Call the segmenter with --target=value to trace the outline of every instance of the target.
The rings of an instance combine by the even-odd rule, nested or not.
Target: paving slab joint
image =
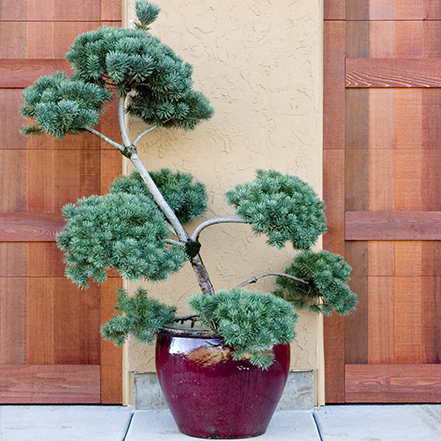
[[[320,441],[323,441],[322,435],[321,433],[319,424],[316,418],[316,416],[314,410],[311,411],[311,412],[313,420],[315,424]]]
[[[122,439],[122,441],[126,441],[127,436],[131,425],[135,414],[135,410],[133,408],[133,411],[130,417],[127,427],[126,431]],[[1,441],[1,437],[0,439]]]

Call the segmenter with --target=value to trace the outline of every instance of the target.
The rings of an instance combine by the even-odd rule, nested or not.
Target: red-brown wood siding
[[[356,402],[441,402],[441,261],[441,117],[441,3],[428,0],[325,0],[324,45],[324,191],[329,231],[324,237],[324,248],[342,255],[353,267],[351,286],[360,299],[357,311],[345,318],[337,317],[325,318],[326,402],[331,403]]]
[[[101,287],[94,286],[88,290],[80,290],[64,276],[62,253],[56,248],[55,235],[64,224],[61,214],[62,205],[76,201],[79,197],[105,193],[114,177],[121,173],[122,163],[121,154],[92,135],[68,136],[60,141],[47,136],[34,138],[21,136],[18,131],[25,122],[19,111],[22,90],[33,83],[39,76],[50,74],[57,70],[70,70],[63,57],[76,36],[104,25],[121,26],[121,0],[71,0],[67,2],[60,0],[2,0],[0,7],[0,152],[0,403],[122,403],[122,352],[108,342],[103,342],[99,334],[99,326],[112,315],[116,288],[121,283],[119,278],[113,277]],[[120,136],[116,128],[115,107],[112,103],[99,130],[116,139]]]

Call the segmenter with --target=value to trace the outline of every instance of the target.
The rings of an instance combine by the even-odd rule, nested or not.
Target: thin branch
[[[276,276],[285,277],[290,279],[301,283],[308,284],[308,282],[304,280],[285,273],[279,272],[265,272],[254,276],[246,281],[236,286],[235,288],[241,288],[249,284],[255,283],[260,279],[264,277],[271,276]]]
[[[184,247],[185,247],[185,243],[171,239],[166,239],[166,242],[171,244],[178,245]]]
[[[185,324],[183,323],[186,321],[191,321],[191,328],[194,328],[195,325],[198,320],[199,320],[197,315],[189,315],[187,316],[175,317],[174,321],[177,323]]]
[[[171,224],[167,222],[166,221],[166,226],[169,231],[174,235],[177,235],[175,230]]]
[[[175,230],[177,235],[182,242],[187,242],[188,238],[188,234],[187,233],[171,208],[164,198],[151,177],[149,173],[140,159],[136,153],[134,153],[130,156],[130,160],[140,173],[155,201]]]
[[[174,320],[176,322],[182,321],[181,322],[189,320],[193,320],[197,317],[199,317],[195,314],[191,314],[193,315],[181,316],[176,316]]]
[[[125,99],[122,97],[119,98],[118,107],[118,117],[121,135],[122,137],[123,143],[125,147],[129,147],[131,144],[128,134],[125,122],[125,114],[124,105]]]
[[[215,218],[203,222],[195,229],[191,237],[192,240],[197,241],[202,230],[212,225],[223,223],[247,223],[246,221],[240,218]]]
[[[143,136],[149,133],[154,130],[158,127],[157,125],[153,125],[142,132],[136,137],[132,144],[135,146],[137,145],[137,144]]]
[[[124,147],[121,145],[112,140],[106,136],[95,130],[91,128],[86,129],[86,130],[95,135],[104,141],[115,147],[122,152],[124,151]]]

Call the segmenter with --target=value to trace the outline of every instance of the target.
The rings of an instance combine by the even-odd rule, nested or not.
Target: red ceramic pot
[[[222,338],[207,331],[200,331],[165,328],[157,335],[156,354],[156,367],[163,394],[180,431],[192,437],[223,439],[244,438],[258,436],[265,432],[282,394],[288,375],[290,354],[289,345],[276,345],[273,349],[275,360],[268,370],[263,370],[245,361],[233,361],[231,355],[231,348],[223,344]]]

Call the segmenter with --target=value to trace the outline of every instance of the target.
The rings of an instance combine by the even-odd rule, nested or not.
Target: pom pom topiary
[[[199,234],[209,226],[222,223],[249,223],[255,233],[268,235],[268,244],[281,248],[290,240],[296,250],[308,250],[326,230],[323,203],[311,187],[297,177],[272,170],[259,170],[253,182],[239,185],[226,193],[227,200],[236,210],[237,218],[226,217],[204,220],[190,235],[182,225],[204,214],[208,204],[205,187],[188,173],[174,172],[167,169],[149,173],[137,153],[137,143],[156,127],[194,129],[199,123],[212,117],[213,111],[207,98],[201,93],[193,90],[192,66],[184,61],[170,48],[149,33],[148,27],[158,16],[159,6],[143,0],[135,4],[138,20],[134,29],[105,27],[77,36],[66,57],[75,70],[72,78],[61,72],[39,79],[24,91],[21,113],[33,122],[21,132],[30,135],[47,133],[57,138],[88,131],[117,148],[139,170],[116,180],[107,196],[93,196],[78,200],[77,205],[67,205],[63,210],[67,223],[57,238],[59,248],[65,252],[66,275],[83,288],[88,287],[91,278],[100,283],[106,281],[108,269],[115,268],[124,279],[159,281],[178,271],[186,260],[190,261],[203,294],[193,297],[190,302],[197,316],[175,318],[175,309],[147,296],[147,292],[140,287],[132,298],[123,290],[119,291],[117,308],[121,313],[101,328],[103,335],[120,346],[130,333],[142,343],[151,343],[155,334],[163,326],[174,322],[198,319],[203,325],[222,335],[226,344],[232,346],[235,360],[246,359],[265,370],[271,364],[273,356],[271,350],[275,344],[292,342],[297,315],[291,304],[327,314],[334,310],[344,315],[356,307],[356,298],[347,285],[350,268],[340,257],[324,252],[305,251],[297,256],[286,273],[303,281],[278,277],[275,295],[238,289],[263,277],[281,274],[270,272],[257,274],[231,291],[214,291],[208,272],[200,256]],[[115,91],[118,95],[118,119],[122,142],[110,138],[94,129],[105,106],[113,97]],[[124,113],[141,118],[148,126],[131,140]]]

